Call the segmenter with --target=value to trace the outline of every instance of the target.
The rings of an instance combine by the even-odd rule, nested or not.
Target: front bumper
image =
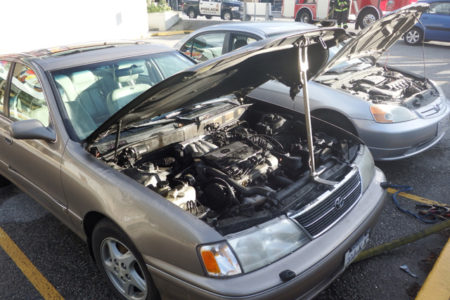
[[[420,118],[405,122],[390,124],[385,124],[377,123],[372,120],[352,120],[358,129],[358,133],[361,138],[371,150],[374,160],[382,161],[385,160],[396,160],[406,158],[422,152],[433,146],[443,138],[449,126],[450,102],[443,97],[444,108],[438,116],[431,118]]]
[[[311,298],[333,281],[344,269],[344,257],[347,250],[353,246],[356,241],[374,225],[383,208],[386,193],[380,186],[380,182],[385,181],[384,174],[377,168],[375,175],[369,186],[355,206],[337,223],[331,229],[288,256],[274,263],[256,271],[229,279],[217,279],[196,275],[179,270],[174,270],[170,273],[149,265],[148,268],[163,299],[193,299],[197,300],[210,299],[290,299]],[[278,274],[288,269],[296,273],[296,277],[288,282],[282,282]]]

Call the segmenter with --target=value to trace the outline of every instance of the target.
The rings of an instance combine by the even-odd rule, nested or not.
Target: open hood
[[[275,79],[285,84],[291,88],[291,96],[294,97],[299,91],[301,87],[299,52],[300,49],[307,47],[308,67],[308,78],[314,76],[326,63],[328,56],[327,46],[332,46],[345,38],[345,31],[338,29],[319,29],[310,31],[263,40],[215,59],[200,64],[167,78],[149,89],[126,105],[107,120],[86,139],[87,144],[91,144],[105,136],[118,131],[119,127],[124,129],[143,120],[148,120],[156,116],[203,101],[212,99],[231,94],[242,97],[258,86],[270,80]]]
[[[379,20],[363,30],[355,37],[345,43],[345,45],[316,76],[324,73],[343,62],[357,58],[367,57],[371,58],[375,61],[412,27],[419,19],[422,13],[430,6],[426,3],[417,3],[405,7]]]

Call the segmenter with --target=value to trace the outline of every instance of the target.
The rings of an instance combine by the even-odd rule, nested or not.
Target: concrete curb
[[[437,300],[446,300],[450,299],[450,286],[449,282],[450,274],[450,238],[441,252],[441,253],[419,292],[415,300],[426,300],[430,299]]]

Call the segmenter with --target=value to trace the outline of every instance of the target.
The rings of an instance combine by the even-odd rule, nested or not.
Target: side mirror
[[[11,124],[10,129],[11,137],[18,139],[23,139],[25,140],[30,139],[38,139],[47,141],[52,142],[56,141],[56,133],[52,129],[45,127],[39,120],[33,119],[25,120],[17,121]]]

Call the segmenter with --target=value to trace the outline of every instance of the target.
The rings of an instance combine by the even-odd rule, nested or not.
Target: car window
[[[9,96],[9,115],[12,120],[20,120],[37,119],[45,126],[49,126],[49,113],[48,106],[43,93],[41,84],[37,76],[34,71],[25,65],[18,63],[15,66],[11,83],[11,88]]]
[[[226,33],[206,33],[208,34],[203,34],[196,37],[192,40],[185,44],[186,48],[182,47],[181,51],[198,61],[206,61],[213,58],[223,55],[223,49]]]
[[[235,50],[241,47],[245,46],[249,44],[257,41],[257,39],[253,37],[243,34],[233,34],[231,38],[231,50]]]
[[[164,78],[166,78],[176,73],[193,65],[192,61],[180,55],[156,55],[153,59],[155,63],[158,67]]]
[[[111,116],[134,99],[154,85],[166,78],[195,64],[178,52],[161,53],[131,58],[120,59],[55,71],[51,73],[68,119],[69,126],[76,138],[83,140]]]
[[[433,3],[431,4],[428,12],[431,14],[450,15],[450,3],[446,2],[448,3]]]
[[[0,113],[3,114],[4,112],[4,102],[7,80],[8,73],[10,68],[10,62],[0,60]]]

